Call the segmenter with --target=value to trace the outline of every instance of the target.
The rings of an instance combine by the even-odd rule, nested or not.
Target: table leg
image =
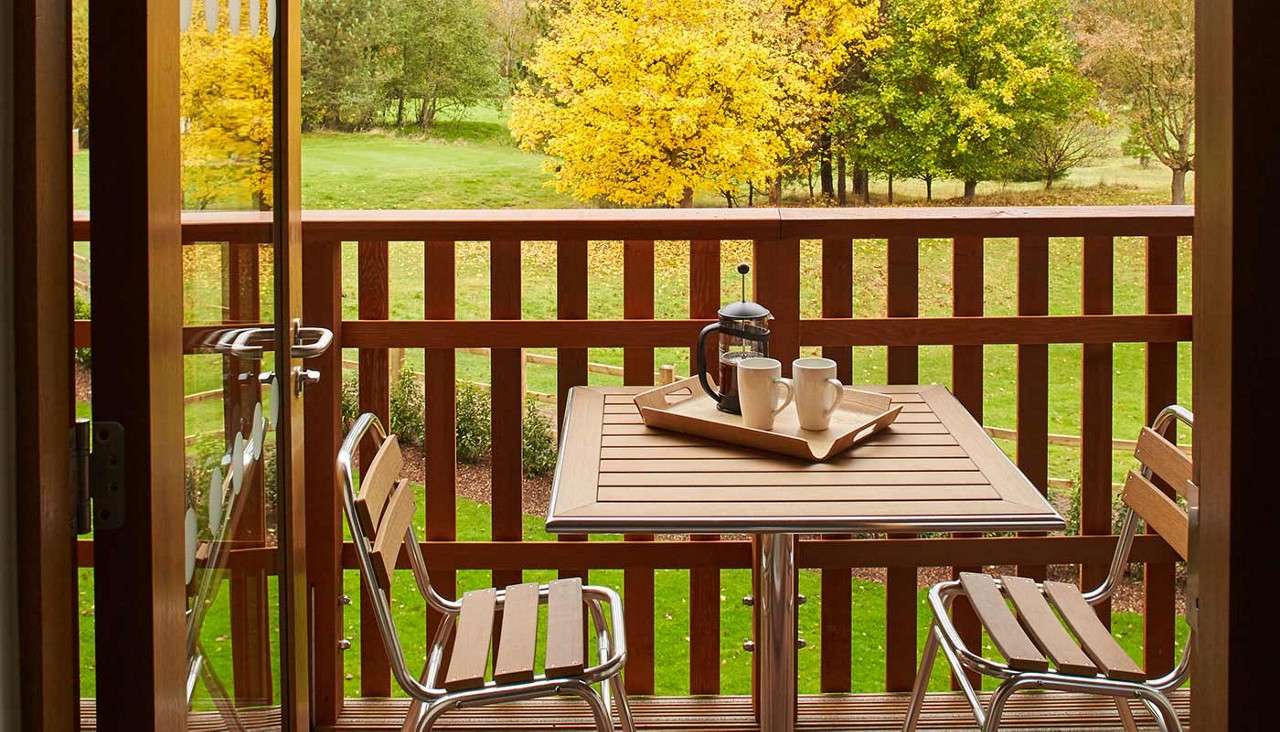
[[[761,732],[792,732],[795,728],[797,670],[796,665],[796,612],[797,592],[795,560],[795,534],[771,533],[757,535],[758,548],[756,552],[758,636],[754,641],[758,665],[757,704],[758,723]]]

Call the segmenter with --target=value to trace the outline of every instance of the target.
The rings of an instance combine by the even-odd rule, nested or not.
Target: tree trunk
[[[894,188],[893,190],[894,177],[893,173],[889,173],[887,180],[887,194],[888,202],[891,206],[894,202]]]
[[[846,206],[848,202],[847,198],[846,179],[846,162],[844,154],[837,155],[837,188],[838,202],[840,206]]]
[[[964,200],[969,203],[973,202],[976,196],[976,187],[978,183],[976,180],[964,180]]]
[[[396,120],[395,125],[397,129],[403,126],[404,108],[404,98],[402,95],[397,97],[397,103]]]
[[[1044,189],[1047,191],[1052,189],[1053,179],[1053,175],[1048,175],[1045,180]]]
[[[1186,170],[1176,169],[1172,171],[1171,194],[1171,203],[1175,205],[1180,205],[1185,204],[1186,200],[1185,186],[1186,176]]]
[[[693,196],[694,192],[691,187],[685,187],[683,191],[682,198],[680,204],[680,208],[693,208]]]
[[[932,188],[933,176],[931,175],[924,176],[924,181],[926,185],[926,197],[927,201],[932,201]]]
[[[769,205],[776,207],[781,205],[782,191],[782,186],[781,175],[769,181]]]
[[[753,183],[748,182],[748,207],[754,207],[754,196],[755,192]]]
[[[821,191],[824,197],[830,198],[835,196],[832,163],[831,142],[829,134],[824,133],[820,138],[819,145],[819,162]]]

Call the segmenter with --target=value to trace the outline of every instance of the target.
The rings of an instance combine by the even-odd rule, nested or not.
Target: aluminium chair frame
[[[625,632],[611,633],[610,628],[624,629],[622,606],[618,594],[610,588],[583,585],[582,595],[596,630],[599,662],[574,675],[550,678],[540,674],[529,681],[502,683],[487,679],[481,687],[451,692],[437,685],[448,643],[463,604],[439,595],[431,585],[426,562],[411,524],[404,541],[417,588],[430,607],[444,616],[428,648],[427,659],[420,677],[415,678],[409,671],[386,594],[379,585],[371,556],[372,546],[362,530],[356,513],[353,463],[359,444],[370,433],[379,448],[388,435],[375,414],[361,413],[343,441],[337,461],[347,523],[351,529],[364,588],[372,606],[394,676],[403,690],[422,705],[410,708],[418,714],[414,729],[426,731],[447,710],[557,695],[576,696],[589,704],[598,730],[613,730],[610,706],[616,706],[624,732],[634,732],[634,726],[621,674],[627,655]],[[505,589],[495,589],[495,611],[501,611],[505,601]],[[548,602],[549,584],[538,585],[539,604]],[[604,608],[605,603],[610,607],[607,623]]]
[[[1092,676],[1074,675],[1052,671],[1020,671],[969,650],[951,621],[950,610],[954,599],[963,593],[959,579],[933,585],[928,595],[934,617],[922,656],[903,731],[912,732],[918,723],[937,651],[941,648],[970,706],[979,727],[985,732],[997,730],[1008,700],[1017,690],[1034,689],[1079,692],[1113,697],[1119,702],[1129,699],[1139,699],[1152,714],[1161,732],[1182,732],[1182,725],[1166,693],[1182,685],[1189,675],[1191,655],[1195,639],[1194,615],[1189,615],[1191,631],[1178,666],[1165,675],[1141,682],[1110,679],[1100,674]],[[1089,606],[1098,606],[1113,595],[1126,570],[1139,519],[1137,511],[1126,505],[1126,514],[1107,576],[1099,586],[1082,594]],[[1153,421],[1152,430],[1161,434],[1175,420],[1192,427],[1193,413],[1177,404],[1163,409]],[[970,671],[1003,680],[991,696],[989,709],[985,711],[965,671]],[[1141,476],[1150,480],[1154,471],[1143,463]],[[1002,589],[1001,580],[993,578],[997,587]]]

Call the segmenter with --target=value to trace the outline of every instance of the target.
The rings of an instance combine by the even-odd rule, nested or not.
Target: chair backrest
[[[1179,497],[1194,501],[1196,488],[1192,481],[1192,461],[1184,452],[1154,429],[1144,427],[1138,439],[1135,455],[1142,464],[1141,472],[1130,471],[1124,485],[1123,500],[1185,560],[1188,556],[1189,532],[1189,518],[1186,511],[1157,485],[1158,481],[1171,487]]]

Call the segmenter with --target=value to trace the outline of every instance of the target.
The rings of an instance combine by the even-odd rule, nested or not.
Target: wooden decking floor
[[[756,730],[749,697],[719,696],[715,697],[658,697],[633,699],[632,706],[637,728],[642,732],[748,732]],[[593,730],[589,712],[581,702],[566,700],[540,700],[449,712],[438,723],[437,730],[527,732]],[[1001,728],[1031,730],[1117,730],[1122,728],[1114,704],[1108,699],[1074,694],[1029,692],[1015,696],[1010,702]],[[900,729],[907,702],[906,694],[801,696],[798,729],[809,731],[879,731]],[[407,699],[348,699],[335,730],[398,731],[407,710]],[[930,730],[973,730],[975,723],[961,694],[941,693],[929,695],[920,728]],[[216,715],[193,715],[189,730],[218,730],[227,728]],[[1189,691],[1181,690],[1174,693],[1174,702],[1186,725],[1189,714]],[[82,729],[95,730],[92,701],[82,703]],[[1134,704],[1135,716],[1141,728],[1155,729],[1152,718]],[[245,721],[250,725],[256,724],[251,714]],[[270,723],[254,728],[271,729]]]

